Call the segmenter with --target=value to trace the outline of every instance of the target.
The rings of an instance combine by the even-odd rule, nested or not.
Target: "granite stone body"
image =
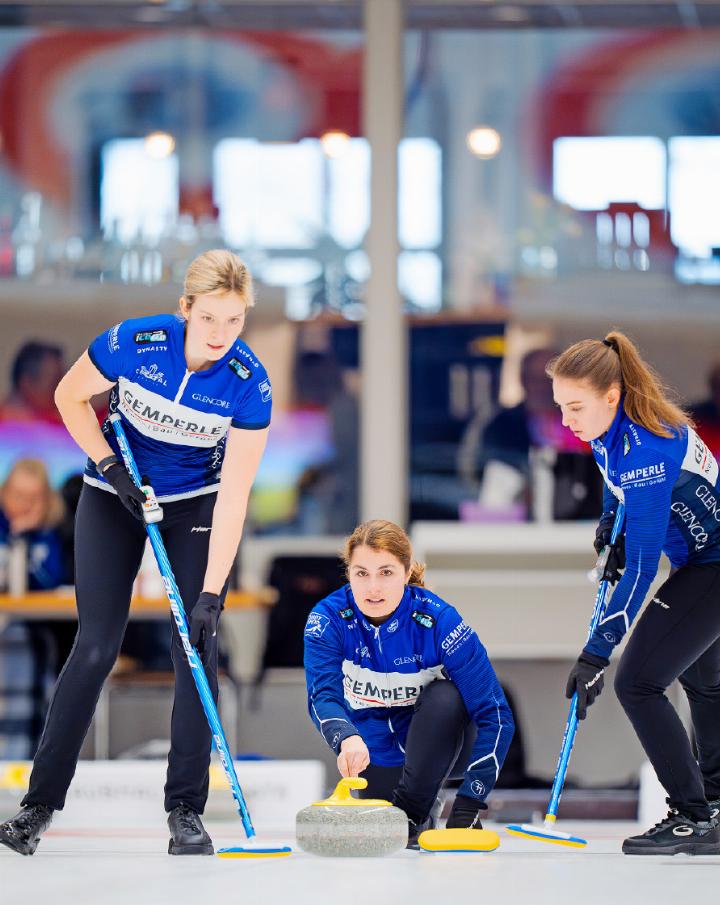
[[[335,806],[329,805],[311,805],[298,812],[296,820],[296,835],[298,844],[304,851],[319,855],[333,857],[374,857],[388,855],[405,848],[408,840],[408,818],[402,810],[389,805],[371,805]]]

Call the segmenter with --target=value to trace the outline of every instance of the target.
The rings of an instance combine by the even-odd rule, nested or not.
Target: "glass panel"
[[[656,209],[665,207],[666,162],[664,142],[656,138],[616,136],[596,138],[561,138],[554,141],[553,178],[553,191],[556,199],[578,210],[603,210],[615,202],[634,202],[643,208]]]
[[[472,378],[458,348],[433,361],[433,379],[448,392],[437,403],[432,443],[421,427],[426,386],[415,371],[411,388],[411,518],[558,519],[596,517],[599,505],[599,480],[589,450],[561,426],[543,369],[556,350],[585,335],[601,336],[617,325],[658,356],[653,362],[686,399],[700,398],[716,355],[711,333],[700,335],[693,325],[720,322],[717,299],[693,284],[720,283],[720,178],[720,122],[709,112],[718,106],[718,29],[697,27],[674,30],[617,27],[617,17],[604,19],[614,27],[580,28],[597,3],[578,14],[577,27],[537,27],[540,15],[556,15],[548,5],[521,11],[526,27],[459,27],[408,31],[405,42],[406,140],[430,140],[436,144],[440,185],[441,238],[428,239],[418,259],[411,258],[407,239],[400,267],[402,290],[414,306],[429,308],[440,297],[444,316],[468,326],[497,324],[494,357],[477,361],[478,376]],[[471,385],[484,385],[488,390],[468,409]],[[428,325],[439,349],[445,323]],[[440,294],[429,292],[440,274]],[[689,351],[671,337],[685,336]]]
[[[145,139],[116,139],[104,144],[101,157],[102,173],[100,188],[100,225],[106,237],[114,236],[124,243],[137,239],[153,245],[165,231],[174,226],[177,220],[179,197],[178,174],[178,158],[172,151],[174,140],[169,136],[156,135]]]

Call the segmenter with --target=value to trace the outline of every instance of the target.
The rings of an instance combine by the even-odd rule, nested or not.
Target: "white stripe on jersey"
[[[170,400],[121,376],[118,380],[118,410],[127,421],[144,436],[152,439],[180,445],[209,448],[215,446],[228,431],[231,423],[231,417],[210,413],[200,412],[190,407]]]
[[[218,479],[214,482],[186,492],[161,495],[157,493],[156,498],[160,503],[168,503],[180,500],[189,499],[198,496],[217,492],[219,488],[219,472]],[[83,474],[83,481],[88,484],[110,493],[117,495],[115,489],[105,481]]]
[[[687,443],[687,449],[681,467],[682,469],[699,475],[709,482],[712,487],[716,486],[719,472],[718,464],[715,458],[703,441],[692,428],[688,426]]]
[[[443,678],[442,665],[421,669],[413,673],[377,672],[345,659],[342,667],[345,700],[353,710],[357,710],[376,707],[408,706],[414,704],[423,688],[436,679]]]
[[[608,454],[607,449],[603,446],[603,451],[605,460],[605,464],[604,468],[596,459],[596,463],[603,476],[604,481],[613,495],[621,502],[625,503],[625,498],[623,489],[613,483],[609,476],[609,471]]]

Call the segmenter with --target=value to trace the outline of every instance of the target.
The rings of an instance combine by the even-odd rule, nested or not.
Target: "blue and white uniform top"
[[[148,477],[160,502],[168,502],[217,491],[229,427],[251,430],[263,429],[270,424],[272,390],[266,371],[249,347],[238,339],[225,356],[204,371],[188,371],[184,352],[185,322],[173,314],[146,317],[124,321],[97,337],[88,348],[90,359],[105,378],[117,382],[111,391],[109,412],[119,412],[141,475]],[[100,477],[92,460],[87,461],[84,482],[114,492],[108,483]],[[119,453],[112,425],[106,420],[102,432],[115,453]]]
[[[626,506],[626,569],[615,589],[604,615],[585,649],[589,652],[607,658],[630,627],[656,575],[660,556],[664,551],[674,569],[687,564],[700,564],[720,561],[720,491],[718,463],[703,441],[692,428],[684,427],[671,438],[657,436],[628,418],[621,404],[614,420],[607,433],[590,444],[605,482],[603,519],[611,519],[618,499]]]
[[[483,801],[495,784],[514,731],[512,715],[487,654],[475,631],[463,621],[457,610],[424,587],[407,585],[401,602],[390,618],[380,626],[371,625],[357,607],[349,584],[344,586],[316,604],[308,618],[305,630],[305,664],[310,716],[330,747],[338,754],[343,740],[358,733],[369,748],[371,763],[385,767],[404,763],[404,747],[415,702],[425,686],[434,681],[449,679],[455,684],[478,731],[460,793]]]

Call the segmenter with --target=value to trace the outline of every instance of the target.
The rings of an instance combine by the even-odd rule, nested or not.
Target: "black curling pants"
[[[463,700],[456,686],[449,680],[435,680],[425,687],[415,703],[405,745],[405,763],[397,766],[381,766],[370,764],[361,775],[368,780],[367,788],[359,792],[360,798],[381,798],[391,801],[417,823],[424,821],[430,813],[442,785],[448,778],[462,778],[478,731],[469,716]]]
[[[707,800],[720,798],[720,563],[683,566],[665,582],[647,605],[632,634],[619,664],[615,682],[616,692],[668,796],[669,805],[692,819],[705,820],[710,816]],[[664,693],[675,678],[679,680],[688,698],[698,751],[698,761],[694,757],[690,741],[681,720]]]
[[[22,804],[41,804],[61,810],[104,682],[116,660],[127,624],[133,582],[139,568],[147,535],[143,524],[132,516],[113,493],[87,485],[83,486],[75,525],[75,565],[78,629],[72,651],[58,678],[35,759],[28,790]],[[175,675],[175,690],[165,800],[167,812],[183,802],[201,814],[207,798],[211,735],[174,620],[168,616],[173,635],[172,656]],[[207,562],[210,533],[210,528],[216,493],[163,504],[164,517],[160,525],[168,556],[186,610],[190,612],[201,592]],[[208,639],[203,661],[210,687],[217,701],[217,638]]]

